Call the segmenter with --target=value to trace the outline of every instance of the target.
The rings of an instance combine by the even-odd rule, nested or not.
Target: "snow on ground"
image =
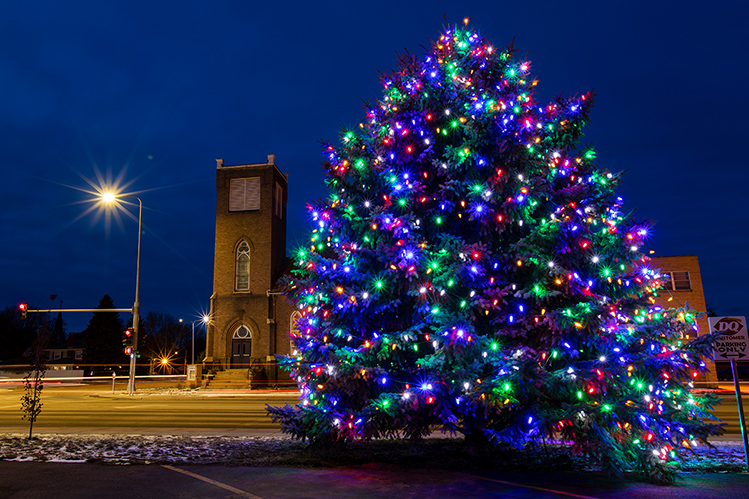
[[[40,435],[30,440],[23,434],[0,434],[0,460],[19,461],[38,461],[62,463],[96,462],[116,465],[139,464],[216,464],[242,466],[266,466],[294,464],[295,456],[304,455],[305,444],[280,435],[264,436],[190,436],[168,435],[114,435],[110,434],[74,435]],[[697,445],[692,452],[687,452],[681,466],[684,471],[703,472],[740,471],[745,463],[742,443],[734,441],[710,442],[714,446]]]
[[[179,436],[161,435],[157,436],[127,435],[41,435],[29,440],[25,434],[0,435],[0,459],[17,461],[76,462],[100,462],[112,464],[243,464],[248,461],[262,461],[263,456],[271,457],[280,452],[285,453],[304,446],[285,437],[221,437]]]

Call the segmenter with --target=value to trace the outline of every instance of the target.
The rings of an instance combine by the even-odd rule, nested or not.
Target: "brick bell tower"
[[[288,353],[287,339],[288,325],[277,324],[277,301],[286,302],[274,289],[276,281],[281,275],[286,251],[286,231],[287,177],[275,164],[275,155],[268,155],[267,163],[234,165],[225,165],[222,159],[217,159],[216,179],[217,197],[213,292],[210,303],[211,319],[207,332],[205,367],[213,370],[247,369],[251,366],[262,366],[269,375],[274,376],[274,353]]]

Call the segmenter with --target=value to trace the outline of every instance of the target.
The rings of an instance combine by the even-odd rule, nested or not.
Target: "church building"
[[[293,323],[294,309],[277,288],[277,281],[282,276],[288,261],[286,257],[286,213],[288,180],[275,163],[275,155],[268,155],[267,162],[258,164],[225,165],[222,159],[217,159],[216,176],[217,200],[213,291],[210,302],[210,322],[207,329],[206,354],[203,365],[205,371],[226,377],[226,371],[234,371],[237,381],[245,379],[254,386],[262,386],[262,381],[272,385],[279,379],[289,381],[287,374],[276,367],[275,354],[289,354],[291,345],[288,335]]]

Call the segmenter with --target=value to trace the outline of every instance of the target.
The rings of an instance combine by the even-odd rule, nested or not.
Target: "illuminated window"
[[[253,178],[233,179],[230,180],[230,189],[229,212],[260,210],[260,177],[251,177]]]
[[[235,286],[235,291],[249,291],[250,287],[250,249],[248,244],[246,241],[242,241],[238,246],[236,252]]]

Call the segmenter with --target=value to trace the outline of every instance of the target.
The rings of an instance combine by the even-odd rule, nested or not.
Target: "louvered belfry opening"
[[[260,209],[260,177],[231,179],[230,184],[230,190],[229,211],[251,211]]]

